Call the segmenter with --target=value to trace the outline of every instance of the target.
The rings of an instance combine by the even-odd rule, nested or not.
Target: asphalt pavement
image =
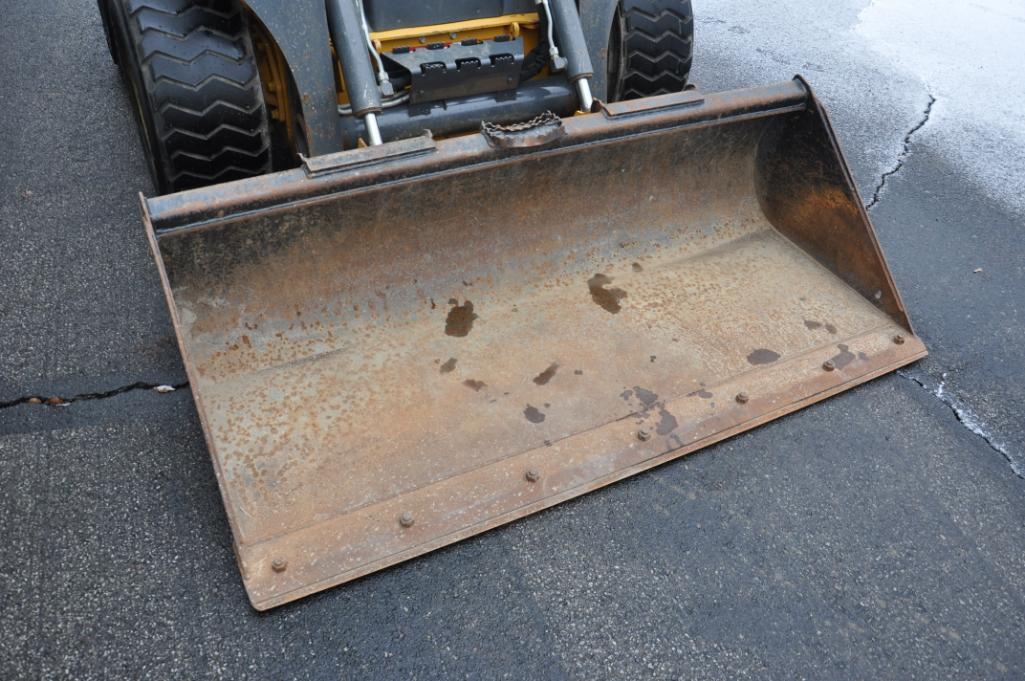
[[[805,75],[829,108],[905,303],[932,355],[920,363],[668,465],[494,531],[264,614],[250,609],[233,559],[229,530],[139,217],[138,192],[152,192],[124,89],[106,51],[94,3],[83,0],[17,1],[7,6],[0,37],[0,532],[0,678],[449,679],[1021,678],[1025,671],[1025,367],[1021,349],[1025,331],[1025,209],[1020,192],[1025,154],[1025,93],[1011,82],[1025,30],[1025,10],[1011,0],[960,3],[907,0],[769,3],[698,0],[695,82],[709,92]],[[62,408],[28,402],[54,395],[73,400]],[[151,389],[163,384],[183,386],[166,394]]]

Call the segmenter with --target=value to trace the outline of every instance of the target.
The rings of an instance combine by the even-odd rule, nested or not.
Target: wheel
[[[112,53],[130,93],[154,183],[162,194],[266,173],[271,170],[271,141],[268,115],[246,19],[237,0],[100,0]]]
[[[687,85],[692,59],[694,21],[691,0],[621,0],[612,27],[609,45],[609,100],[614,101],[681,91]]]

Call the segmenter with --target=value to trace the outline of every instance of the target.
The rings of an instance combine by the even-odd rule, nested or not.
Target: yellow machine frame
[[[501,35],[507,35],[513,38],[523,38],[525,52],[532,50],[538,43],[539,14],[535,13],[521,13],[425,26],[372,32],[371,36],[375,49],[382,54],[399,47],[414,47],[432,42],[472,39],[489,40]],[[296,117],[298,112],[284,57],[270,34],[254,15],[250,14],[251,32],[266,103],[271,120],[282,124],[288,133],[289,144],[293,150],[298,150]],[[341,65],[336,57],[334,66],[338,105],[345,105],[348,101]]]

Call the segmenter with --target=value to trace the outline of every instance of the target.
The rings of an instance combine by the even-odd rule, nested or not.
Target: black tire
[[[694,24],[691,0],[621,0],[610,38],[609,57],[609,100],[614,101],[681,91],[686,87],[692,62]]]
[[[267,111],[245,16],[236,0],[100,0],[113,55],[129,88],[154,183],[161,194],[263,174],[271,170],[271,142]]]

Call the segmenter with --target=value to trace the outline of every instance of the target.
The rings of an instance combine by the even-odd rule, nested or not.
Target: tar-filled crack
[[[993,450],[998,453],[1005,459],[1016,476],[1021,479],[1025,480],[1025,471],[1011,454],[1008,447],[996,439],[989,431],[974,412],[959,399],[946,390],[946,372],[936,386],[931,386],[925,381],[905,370],[900,370],[896,373],[904,378],[909,380],[938,399],[951,410],[959,424],[981,439]]]
[[[933,107],[937,100],[931,93],[928,103],[920,120],[908,132],[904,137],[902,149],[893,168],[882,174],[873,194],[871,201],[867,204],[866,208],[871,209],[881,200],[881,196],[889,178],[900,172],[905,164],[907,158],[910,154],[912,137],[926,125],[930,118]]]
[[[27,395],[8,401],[0,402],[0,410],[24,404],[37,404],[46,406],[63,407],[78,402],[108,399],[126,393],[135,391],[146,390],[161,392],[171,392],[189,387],[188,381],[177,384],[169,384],[136,382],[105,391],[88,393],[82,393],[70,396],[35,394]]]

